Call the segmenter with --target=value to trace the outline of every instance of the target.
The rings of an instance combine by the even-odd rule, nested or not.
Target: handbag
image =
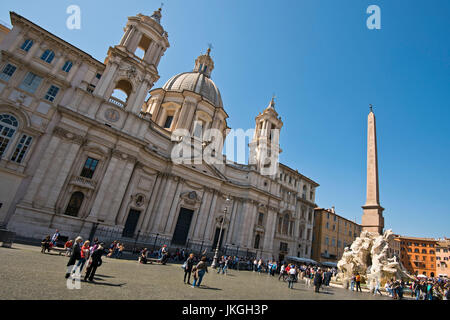
[[[184,264],[180,267],[185,270],[186,270],[187,264],[185,261]]]

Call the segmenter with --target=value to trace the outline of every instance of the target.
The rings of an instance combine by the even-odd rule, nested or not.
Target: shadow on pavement
[[[89,283],[95,285],[111,286],[114,287],[122,287],[122,286],[127,284],[125,283],[118,284],[106,283],[102,283],[94,281],[95,282],[84,281],[82,282]]]
[[[198,288],[202,289],[211,290],[221,290],[223,289],[210,287],[202,285]]]

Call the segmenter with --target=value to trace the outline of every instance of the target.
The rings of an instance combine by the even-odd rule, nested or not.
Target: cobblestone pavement
[[[68,289],[64,275],[68,258],[57,253],[41,254],[39,247],[18,244],[14,244],[13,248],[0,248],[0,299],[76,299],[80,300],[97,299],[128,299],[132,300],[143,299],[149,300],[157,299],[202,300],[206,299],[219,300],[235,300],[239,299],[254,300],[284,300],[365,299],[369,300],[390,299],[386,297],[374,297],[367,293],[358,293],[339,288],[329,288],[318,293],[314,293],[314,288],[307,288],[302,282],[294,284],[294,290],[288,289],[287,284],[266,274],[258,274],[254,272],[231,270],[228,275],[217,274],[213,269],[209,268],[209,273],[205,275],[201,288],[194,288],[182,282],[184,273],[180,266],[176,264],[171,265],[139,264],[135,261],[103,258],[103,265],[97,270],[96,283],[81,282],[81,289]]]

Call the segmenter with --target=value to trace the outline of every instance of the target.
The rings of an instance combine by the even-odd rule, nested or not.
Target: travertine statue
[[[382,286],[386,281],[392,278],[407,280],[414,279],[406,271],[398,260],[396,256],[389,256],[389,244],[392,240],[393,236],[392,230],[388,230],[382,235],[366,231],[361,232],[360,237],[356,238],[350,248],[345,248],[343,256],[337,265],[340,272],[337,278],[346,286],[354,274],[358,273],[361,275],[362,281],[371,284],[379,281]]]

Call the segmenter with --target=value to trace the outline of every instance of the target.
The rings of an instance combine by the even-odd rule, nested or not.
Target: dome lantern
[[[204,74],[205,76],[209,78],[213,69],[214,69],[214,63],[210,55],[211,50],[211,46],[207,49],[207,53],[198,57],[195,62],[195,66],[193,71],[196,72]]]

